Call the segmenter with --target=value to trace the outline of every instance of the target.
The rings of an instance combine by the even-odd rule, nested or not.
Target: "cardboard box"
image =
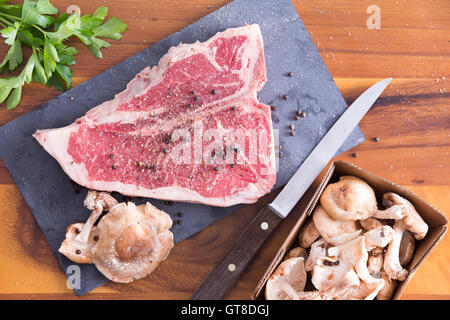
[[[387,192],[394,192],[407,199],[414,205],[417,211],[428,225],[429,230],[425,238],[416,242],[416,246],[413,258],[409,265],[406,268],[409,272],[407,279],[399,284],[393,296],[392,300],[399,300],[406,286],[416,271],[447,231],[447,225],[448,221],[444,214],[413,193],[401,186],[371,173],[350,163],[343,161],[336,161],[331,164],[324,177],[318,185],[310,200],[306,201],[307,205],[303,207],[302,212],[296,214],[297,218],[284,241],[257,286],[252,297],[254,299],[264,299],[264,292],[266,281],[283,259],[286,253],[292,248],[298,245],[298,235],[301,230],[306,219],[313,211],[317,204],[324,188],[330,183],[338,181],[340,176],[349,175],[356,176],[360,178],[370,185],[374,190],[379,204],[383,194]]]

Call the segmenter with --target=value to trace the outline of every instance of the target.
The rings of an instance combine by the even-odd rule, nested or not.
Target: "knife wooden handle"
[[[222,259],[201,283],[190,299],[197,300],[215,300],[222,299],[234,286],[252,259],[256,254],[266,240],[276,228],[282,219],[277,215],[266,205],[257,215],[240,235],[229,250]]]

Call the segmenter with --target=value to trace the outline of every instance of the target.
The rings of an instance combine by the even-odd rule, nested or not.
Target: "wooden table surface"
[[[367,141],[337,158],[352,162],[374,173],[405,186],[439,209],[450,217],[450,180],[449,156],[450,118],[449,107],[450,85],[450,2],[446,0],[398,0],[326,1],[305,1],[294,1],[298,12],[347,102],[350,103],[370,85],[383,78],[391,76],[395,79],[360,124]],[[66,279],[6,167],[0,161],[0,299],[79,299],[66,286]],[[270,195],[258,203],[233,214],[177,245],[168,258],[151,276],[127,285],[108,283],[86,295],[81,299],[186,299],[216,263]],[[113,41],[111,48],[104,50],[104,59],[95,60],[84,46],[76,44],[80,51],[76,58],[74,85],[79,84],[224,5],[228,0],[199,0],[185,1],[163,0],[124,0],[92,1],[78,0],[82,13],[92,13],[98,5],[108,5],[111,15],[117,15],[130,26],[121,41]],[[404,293],[403,299],[450,299],[450,236],[445,236],[417,272]],[[285,224],[270,239],[228,298],[248,299],[286,232]],[[32,83],[24,89],[21,105],[12,111],[0,107],[0,125],[8,122],[58,95],[58,91]],[[377,5],[381,10],[381,29],[369,29],[365,22],[370,15],[366,11],[370,5]],[[52,0],[62,12],[74,1]],[[6,47],[3,41],[0,45],[0,56],[4,55]],[[379,143],[373,142],[372,137],[379,137]],[[357,159],[351,156],[352,152],[357,152]]]

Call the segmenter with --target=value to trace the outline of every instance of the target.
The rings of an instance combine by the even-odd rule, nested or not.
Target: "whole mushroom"
[[[398,205],[392,206],[385,210],[378,210],[375,194],[372,188],[365,182],[361,179],[353,176],[342,176],[338,182],[330,184],[324,190],[320,198],[320,202],[324,210],[332,217],[337,220],[345,221],[366,219],[372,217],[383,219],[398,219],[402,218],[402,206]]]
[[[414,235],[415,239],[419,240],[423,239],[426,235],[428,231],[428,226],[418,213],[413,205],[406,199],[394,193],[390,192],[384,194],[382,202],[388,209],[397,206],[403,206],[403,212],[404,216],[402,219],[405,225],[406,229],[410,231]]]
[[[173,234],[168,230],[172,225],[172,221],[169,215],[148,203],[137,206],[130,202],[126,203],[121,203],[112,208],[100,221],[97,226],[99,234],[99,239],[91,250],[93,263],[104,276],[115,282],[127,283],[148,276],[166,258],[173,247]]]
[[[117,200],[108,193],[89,190],[84,201],[84,206],[93,211],[86,222],[87,223],[78,223],[70,225],[67,229],[65,239],[62,243],[58,251],[74,262],[79,263],[92,263],[91,249],[95,244],[96,240],[98,237],[98,231],[94,224],[102,213],[109,210],[117,204]]]

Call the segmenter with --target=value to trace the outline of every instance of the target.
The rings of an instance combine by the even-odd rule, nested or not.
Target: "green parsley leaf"
[[[47,15],[52,15],[58,12],[57,8],[50,4],[49,0],[25,0],[23,5],[22,12],[22,23],[32,25],[38,25],[44,28],[46,28],[55,22],[55,18]]]
[[[97,8],[93,14],[80,16],[79,12],[71,14],[63,13],[56,17],[58,10],[47,0],[24,0],[22,4],[6,4],[7,0],[0,0],[0,28],[4,27],[0,31],[1,36],[10,47],[7,53],[0,62],[0,75],[8,68],[11,72],[23,64],[22,45],[32,48],[32,54],[28,59],[19,75],[8,77],[0,78],[0,104],[6,100],[6,106],[8,110],[15,108],[20,102],[23,85],[35,81],[57,89],[63,91],[70,88],[72,84],[73,70],[69,67],[75,63],[75,56],[79,52],[73,47],[68,46],[63,43],[74,36],[87,46],[93,55],[98,58],[102,58],[101,49],[110,46],[109,42],[103,39],[111,39],[116,40],[120,39],[127,26],[124,22],[114,17],[104,22],[108,12],[108,8],[103,6]]]

